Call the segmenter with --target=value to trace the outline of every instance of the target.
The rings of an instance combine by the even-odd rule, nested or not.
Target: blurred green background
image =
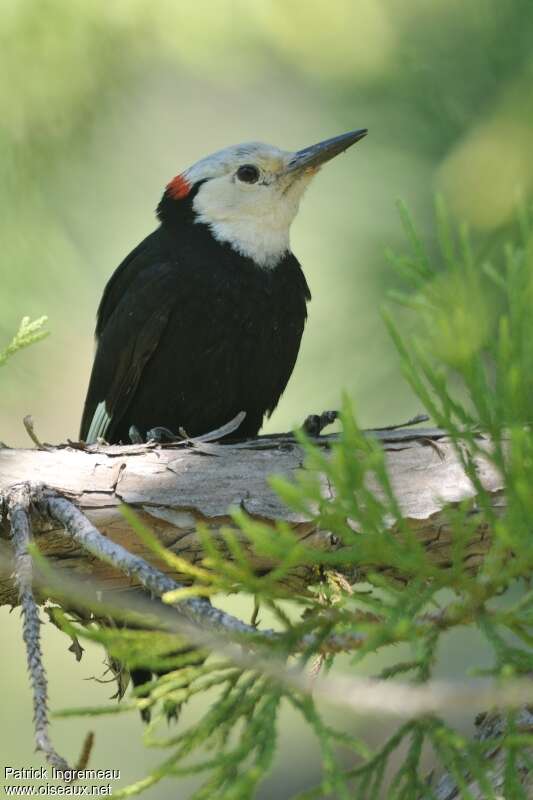
[[[325,168],[308,191],[293,230],[293,249],[303,264],[314,297],[298,363],[286,393],[266,430],[284,430],[302,421],[307,414],[338,406],[343,388],[353,397],[360,422],[366,426],[394,423],[421,410],[400,377],[395,354],[382,325],[378,308],[395,279],[385,257],[386,248],[402,249],[403,237],[394,203],[399,196],[409,205],[424,235],[432,242],[433,195],[442,191],[452,211],[488,242],[496,240],[509,221],[518,196],[529,196],[533,183],[532,135],[533,4],[527,0],[267,0],[2,0],[0,19],[0,205],[1,266],[0,341],[7,343],[22,316],[48,314],[51,337],[15,358],[1,374],[0,439],[12,446],[29,444],[20,420],[33,413],[39,437],[54,442],[76,437],[92,358],[95,310],[105,282],[124,255],[154,228],[154,209],[167,180],[200,157],[229,144],[256,138],[294,150],[353,128],[369,127],[369,138]],[[3,757],[4,764],[24,766],[32,763],[31,712],[17,617],[2,610],[3,685],[11,688],[2,705]],[[111,692],[82,678],[101,673],[101,654],[95,651],[77,666],[58,632],[45,631],[46,658],[52,673],[52,706],[99,703]],[[128,781],[140,776],[156,757],[141,750],[140,724],[121,718],[99,721],[95,762],[122,769]],[[309,763],[315,751],[290,716],[283,732],[284,756],[264,797],[283,798],[314,779]],[[57,742],[69,758],[75,758],[86,723],[58,722]],[[453,643],[443,656],[443,674],[456,673],[463,664],[464,648]],[[153,789],[149,797],[188,796],[184,786]]]

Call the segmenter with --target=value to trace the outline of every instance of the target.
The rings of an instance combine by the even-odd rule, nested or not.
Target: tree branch
[[[58,754],[51,741],[49,734],[49,725],[47,704],[48,700],[48,685],[42,658],[40,639],[40,626],[39,609],[34,597],[32,588],[33,578],[32,560],[28,548],[31,539],[30,506],[32,498],[27,485],[20,485],[12,488],[6,496],[5,500],[15,556],[15,579],[23,620],[23,637],[26,648],[28,669],[33,692],[34,728],[36,748],[43,752],[48,763],[75,779],[76,770],[72,770],[63,757]],[[90,750],[88,743],[93,740],[90,733],[82,751]],[[81,756],[85,761],[89,756],[88,752]]]
[[[303,466],[304,456],[301,448],[291,435],[266,436],[232,446],[205,443],[164,446],[145,445],[90,447],[84,450],[64,446],[50,450],[30,450],[0,449],[0,497],[15,484],[26,482],[43,484],[71,500],[104,536],[152,563],[154,558],[134,534],[119,509],[126,502],[167,548],[193,564],[203,560],[202,547],[196,532],[198,522],[205,523],[216,538],[223,527],[234,527],[228,512],[229,506],[240,507],[258,519],[272,525],[279,519],[291,525],[296,535],[318,548],[334,549],[338,547],[328,532],[319,530],[308,518],[287,508],[269,486],[268,477],[273,473],[291,477]],[[379,438],[386,452],[389,474],[403,514],[435,563],[443,567],[450,562],[450,536],[442,510],[447,505],[471,498],[473,515],[476,511],[475,490],[458,460],[451,441],[439,430],[404,429],[369,433]],[[123,588],[132,584],[126,576],[108,563],[93,560],[75,538],[63,536],[63,526],[51,517],[36,517],[33,521],[34,536],[42,552],[58,567],[68,568],[71,574],[97,581],[109,588]],[[478,460],[478,473],[483,486],[492,494],[495,507],[504,504],[501,478],[487,460]],[[489,532],[481,526],[470,541],[464,559],[472,569],[482,561],[490,542]],[[311,568],[298,567],[287,579],[295,591],[304,591],[316,578]],[[0,604],[16,604],[16,591],[7,568],[0,575]],[[273,565],[250,550],[248,556],[259,573],[267,570]],[[334,436],[317,438],[319,446],[328,448]],[[174,579],[188,581],[185,575],[173,574]],[[9,557],[10,549],[4,546],[4,555]],[[4,540],[10,536],[5,527]]]

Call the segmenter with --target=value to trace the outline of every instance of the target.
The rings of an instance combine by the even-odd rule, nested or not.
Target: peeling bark
[[[303,515],[286,508],[269,486],[268,477],[273,473],[291,478],[303,465],[303,451],[291,435],[266,436],[235,445],[199,444],[195,447],[138,445],[124,446],[91,446],[84,451],[71,447],[36,449],[0,449],[0,497],[14,485],[23,482],[48,486],[73,501],[95,527],[105,535],[168,572],[168,568],[157,563],[128,526],[120,512],[120,504],[128,503],[168,548],[193,563],[202,559],[202,549],[196,533],[197,522],[204,522],[216,537],[224,526],[233,525],[227,509],[236,505],[267,524],[282,520],[290,524],[298,535],[319,548],[337,547],[327,532],[319,530]],[[401,429],[368,432],[380,439],[385,450],[390,477],[404,515],[436,564],[444,566],[450,561],[450,537],[442,512],[443,507],[469,498],[476,514],[475,489],[465,474],[449,439],[438,429]],[[42,552],[58,567],[67,568],[72,576],[94,580],[109,588],[121,588],[132,583],[108,564],[93,559],[47,519],[36,516],[33,520],[34,536]],[[0,605],[16,603],[16,591],[10,576],[8,530],[4,524],[0,541],[0,553],[6,555],[0,576]],[[495,507],[504,503],[500,476],[484,458],[477,464],[480,480],[493,497]],[[464,557],[471,569],[481,562],[489,546],[489,532],[480,526]],[[290,576],[291,585],[302,592],[315,575],[301,567]],[[258,571],[269,569],[269,562],[249,553]],[[335,436],[322,436],[315,441],[326,449]],[[186,580],[186,576],[172,573],[177,580]]]

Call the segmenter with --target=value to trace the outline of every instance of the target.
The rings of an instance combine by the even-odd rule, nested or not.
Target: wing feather
[[[99,437],[107,438],[119,424],[134,396],[145,367],[156,350],[168,322],[170,313],[177,300],[176,293],[177,289],[175,269],[168,263],[148,265],[144,270],[138,270],[125,293],[119,298],[112,312],[108,314],[105,324],[101,329],[80,431],[80,439],[93,443]]]
[[[86,442],[90,444],[95,442],[100,438],[104,438],[112,418],[107,412],[105,400],[104,400],[99,403],[93,416],[89,430],[86,436]]]

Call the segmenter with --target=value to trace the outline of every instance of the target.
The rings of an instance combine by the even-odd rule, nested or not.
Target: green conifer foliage
[[[321,785],[297,796],[301,800],[314,798],[410,800],[441,797],[437,780],[428,779],[426,753],[455,781],[460,797],[526,799],[522,778],[532,766],[533,735],[521,724],[520,695],[500,710],[503,725],[497,748],[505,761],[498,790],[493,781],[495,740],[467,736],[454,729],[446,712],[456,703],[469,709],[469,680],[477,676],[471,688],[472,714],[482,686],[488,711],[505,690],[522,685],[524,702],[531,697],[533,594],[527,583],[533,564],[533,436],[531,431],[533,382],[533,224],[528,213],[521,210],[503,246],[474,242],[463,228],[456,231],[439,202],[437,211],[438,245],[426,249],[405,209],[400,210],[411,247],[409,255],[393,258],[399,284],[384,316],[399,353],[405,377],[432,419],[450,437],[476,491],[476,500],[457,504],[446,512],[453,543],[451,563],[440,567],[430,557],[402,513],[387,472],[384,451],[377,440],[361,432],[348,399],[343,402],[341,435],[328,452],[299,435],[306,462],[295,483],[273,476],[271,484],[289,507],[306,513],[316,526],[331,533],[340,546],[326,551],[312,547],[281,522],[274,529],[236,508],[233,512],[235,528],[224,531],[224,547],[204,528],[199,531],[205,554],[202,564],[189,568],[193,596],[243,593],[274,614],[280,636],[265,642],[249,640],[244,649],[226,646],[244,639],[203,636],[201,641],[210,655],[201,667],[167,655],[182,641],[177,633],[85,628],[56,610],[56,621],[72,635],[101,641],[110,653],[132,668],[149,649],[154,665],[173,665],[176,669],[150,685],[148,694],[102,709],[74,709],[62,714],[131,713],[150,705],[153,719],[146,731],[146,745],[166,751],[160,766],[136,784],[115,793],[115,797],[134,795],[161,780],[194,774],[202,778],[192,800],[252,798],[275,758],[280,710],[286,703],[298,712],[316,736],[323,756]],[[483,637],[491,654],[488,664],[470,663],[457,692],[440,695],[433,678],[450,632],[466,626]],[[367,708],[359,670],[382,653],[384,666],[376,677],[383,692],[383,705],[375,704],[374,714],[389,713],[390,736],[374,749],[349,729],[359,686],[362,708]],[[213,704],[191,724],[162,731],[166,707],[208,691]],[[500,471],[505,488],[505,504],[497,507],[479,479],[475,461],[483,455]],[[330,702],[339,704],[334,683],[340,674],[347,689],[345,727],[329,725],[323,714],[324,686],[331,688]],[[492,538],[488,555],[474,572],[463,559],[470,539],[484,525]],[[298,565],[314,566],[317,583],[298,595],[285,579]],[[133,528],[170,567],[185,568],[127,511]],[[402,707],[401,692],[406,688],[428,687],[427,704],[409,708],[409,693]],[[250,549],[277,565],[270,571],[258,576],[247,555]],[[313,681],[300,677],[321,671],[327,676],[313,697]],[[340,672],[335,663],[337,648],[349,652]],[[391,716],[390,698],[400,704]]]
[[[12,340],[5,349],[0,350],[0,366],[5,365],[9,358],[19,350],[45,338],[49,332],[43,329],[47,321],[46,315],[39,318],[31,321],[29,317],[24,317],[21,321],[19,328]]]

